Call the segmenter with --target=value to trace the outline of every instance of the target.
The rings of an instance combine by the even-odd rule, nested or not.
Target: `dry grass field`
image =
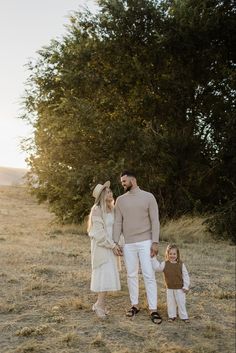
[[[27,171],[27,169],[18,168],[2,167],[0,165],[0,185],[8,186],[11,185],[18,186],[16,185],[21,185],[25,183],[24,177]]]
[[[111,293],[108,297],[110,312],[109,319],[100,321],[90,309],[96,297],[89,291],[90,279],[90,242],[82,228],[78,226],[61,226],[55,223],[53,216],[49,214],[45,206],[39,206],[35,200],[27,194],[24,187],[9,186],[0,186],[0,353],[48,353],[93,353],[97,352],[106,353],[231,353],[235,352],[235,246],[226,242],[214,242],[204,231],[201,219],[183,219],[177,222],[173,222],[163,227],[160,248],[160,258],[162,258],[168,240],[177,241],[190,274],[192,287],[187,297],[187,307],[191,321],[188,326],[179,320],[173,323],[167,323],[165,296],[162,274],[157,274],[159,301],[159,310],[164,320],[161,325],[153,325],[148,317],[142,277],[140,278],[141,296],[141,313],[132,321],[124,316],[125,309],[129,307],[129,302],[124,265],[121,272],[122,290],[117,293]]]

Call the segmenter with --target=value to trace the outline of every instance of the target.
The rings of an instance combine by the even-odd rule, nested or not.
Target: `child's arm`
[[[157,257],[153,257],[152,259],[151,257],[152,266],[154,270],[155,271],[159,272],[163,272],[163,271],[165,267],[165,261],[164,261],[160,263],[156,258]]]
[[[190,280],[188,272],[186,267],[183,262],[182,266],[182,270],[183,282],[183,288],[182,288],[186,293],[189,289],[190,285]]]

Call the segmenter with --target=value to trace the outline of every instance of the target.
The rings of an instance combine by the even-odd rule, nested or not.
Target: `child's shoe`
[[[182,319],[182,320],[185,324],[189,324],[190,323],[189,319]]]

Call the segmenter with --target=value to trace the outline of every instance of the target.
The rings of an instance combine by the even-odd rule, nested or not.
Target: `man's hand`
[[[114,254],[117,256],[122,256],[123,254],[122,248],[121,248],[117,243],[113,249],[112,249]]]
[[[158,253],[158,243],[154,242],[153,241],[150,251],[150,256],[153,257],[157,255]]]
[[[182,288],[183,291],[186,295],[189,291],[190,290],[186,288]]]

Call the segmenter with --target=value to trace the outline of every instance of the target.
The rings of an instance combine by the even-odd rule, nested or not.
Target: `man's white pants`
[[[152,243],[150,239],[145,241],[128,244],[125,244],[123,249],[124,259],[125,264],[127,273],[127,279],[131,305],[137,305],[139,302],[139,277],[138,279],[139,264],[140,262],[141,269],[143,275],[149,309],[155,311],[157,308],[157,285],[154,271],[152,267],[151,259],[150,254],[150,250]]]
[[[186,303],[185,305],[186,300],[186,296],[183,290],[181,289],[167,289],[167,306],[168,316],[169,318],[173,318],[177,317],[177,309],[178,307],[178,312],[180,319],[188,319],[188,315],[186,309]]]

